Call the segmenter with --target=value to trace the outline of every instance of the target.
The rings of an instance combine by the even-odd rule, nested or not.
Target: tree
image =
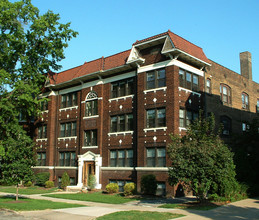
[[[172,142],[168,145],[168,155],[172,162],[172,165],[169,169],[169,175],[170,183],[174,185],[180,182],[187,188],[193,190],[198,200],[204,202],[209,191],[212,193],[217,193],[219,196],[230,197],[236,188],[238,183],[235,179],[235,166],[233,162],[233,154],[224,143],[223,143],[218,135],[214,133],[215,123],[213,115],[207,119],[202,118],[200,113],[199,119],[194,121],[189,127],[185,136],[181,137],[178,135],[171,135]]]
[[[68,46],[68,42],[78,34],[70,28],[70,23],[64,24],[59,23],[59,15],[49,11],[41,16],[38,9],[31,4],[31,0],[23,0],[15,2],[10,2],[7,0],[0,0],[0,7],[0,85],[0,153],[2,156],[1,177],[2,181],[17,184],[26,177],[32,174],[30,170],[35,161],[31,153],[33,145],[27,133],[23,131],[18,119],[19,115],[22,113],[25,120],[29,123],[39,114],[39,104],[44,100],[38,98],[41,92],[48,72],[60,70],[61,66],[57,63],[65,58],[64,53],[64,49]],[[11,167],[15,165],[16,169],[12,170]]]

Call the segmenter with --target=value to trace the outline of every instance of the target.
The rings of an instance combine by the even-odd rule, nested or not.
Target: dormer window
[[[247,94],[243,92],[242,95],[242,109],[247,109],[248,111],[249,107],[249,98],[248,94]]]

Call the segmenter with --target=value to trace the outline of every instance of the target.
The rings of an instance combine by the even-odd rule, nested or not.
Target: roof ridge
[[[82,64],[83,65],[78,65],[78,66],[67,69],[60,72],[55,73],[55,74],[59,74],[67,71],[75,69],[79,67],[82,67],[84,65]]]
[[[166,32],[171,33],[182,39],[195,46],[201,48],[199,49],[203,49],[201,47],[193,43],[188,40],[186,40],[186,39],[182,37],[177,34],[176,34],[169,29],[169,30]]]
[[[147,41],[149,39],[157,38],[157,37],[165,35],[167,33],[169,33],[167,32],[169,31],[165,32],[149,37],[145,38],[141,40],[137,40],[131,45],[134,45],[138,43],[143,41]]]

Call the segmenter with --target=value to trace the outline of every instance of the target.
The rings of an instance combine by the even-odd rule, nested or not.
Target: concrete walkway
[[[88,207],[83,207],[63,209],[54,210],[32,211],[24,211],[16,213],[22,218],[17,218],[20,220],[26,219],[43,220],[79,220],[83,219],[88,220],[107,214],[120,211],[127,211],[132,210],[147,211],[168,212],[182,214],[187,216],[178,219],[186,220],[207,219],[243,219],[241,220],[259,219],[259,199],[248,199],[226,205],[212,210],[206,211],[189,210],[173,209],[168,209],[158,208],[156,207],[162,204],[168,202],[168,200],[151,200],[130,202],[125,204],[109,204],[81,201],[44,197],[40,195],[27,195],[25,196],[34,199],[41,199],[48,200],[56,202],[64,202],[68,203],[81,204]],[[183,202],[187,200],[193,200],[193,197],[186,198],[180,199],[180,201],[173,199],[169,200],[169,202]],[[6,193],[0,193],[0,195],[6,195]],[[1,220],[1,214],[0,217]]]

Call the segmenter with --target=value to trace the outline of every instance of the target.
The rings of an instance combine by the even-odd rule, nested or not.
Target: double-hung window
[[[113,167],[132,167],[133,165],[133,150],[129,149],[127,150],[110,150],[110,166]]]
[[[165,167],[166,165],[166,149],[164,147],[161,147],[157,148],[146,148],[146,166],[149,167]]]
[[[115,132],[132,131],[133,129],[133,115],[131,114],[125,114],[121,115],[111,116],[111,132]]]
[[[243,109],[247,109],[248,111],[249,107],[249,98],[248,94],[243,92],[242,95],[242,107]]]
[[[180,109],[179,112],[179,127],[188,127],[192,122],[194,120],[199,117],[197,112],[183,109]]]
[[[87,117],[91,116],[98,115],[98,99],[94,99],[96,100],[87,101],[86,103],[86,107],[85,116]]]
[[[89,130],[85,131],[85,133],[84,146],[97,146],[97,130]]]
[[[259,113],[259,99],[257,99],[256,112]]]
[[[76,164],[76,153],[74,152],[59,152],[59,166],[75,166]]]
[[[46,100],[42,101],[40,103],[40,109],[41,111],[45,111],[48,110],[48,101]]]
[[[38,128],[38,139],[48,138],[47,137],[47,125],[43,125],[39,127]]]
[[[147,71],[146,78],[146,89],[153,89],[163,87],[167,86],[166,85],[166,74],[165,69],[158,69],[160,70],[155,70],[148,72]]]
[[[59,137],[67,137],[76,136],[76,122],[69,122],[65,123],[61,123],[60,126],[60,132]]]
[[[111,84],[111,98],[115,98],[123,96],[125,96],[133,94],[133,78],[128,79],[115,82]]]
[[[211,94],[211,79],[207,79],[206,82],[206,93]]]
[[[180,69],[179,72],[179,83],[180,87],[182,87],[190,90],[197,91],[199,90],[199,76],[195,74],[182,69]]]
[[[158,109],[152,109],[146,110],[146,126],[147,128],[164,127],[166,126],[166,113],[165,108],[160,108]]]
[[[222,134],[227,136],[230,135],[231,131],[231,119],[229,117],[225,116],[221,116],[221,123],[223,126],[222,130]]]
[[[61,108],[65,108],[75,106],[77,105],[77,94],[75,91],[74,93],[70,93],[62,95],[61,98]]]
[[[228,86],[224,84],[220,84],[220,94],[222,102],[227,104],[231,104],[231,88]]]
[[[38,152],[37,155],[37,165],[40,166],[45,166],[46,164],[46,153],[44,152]]]

